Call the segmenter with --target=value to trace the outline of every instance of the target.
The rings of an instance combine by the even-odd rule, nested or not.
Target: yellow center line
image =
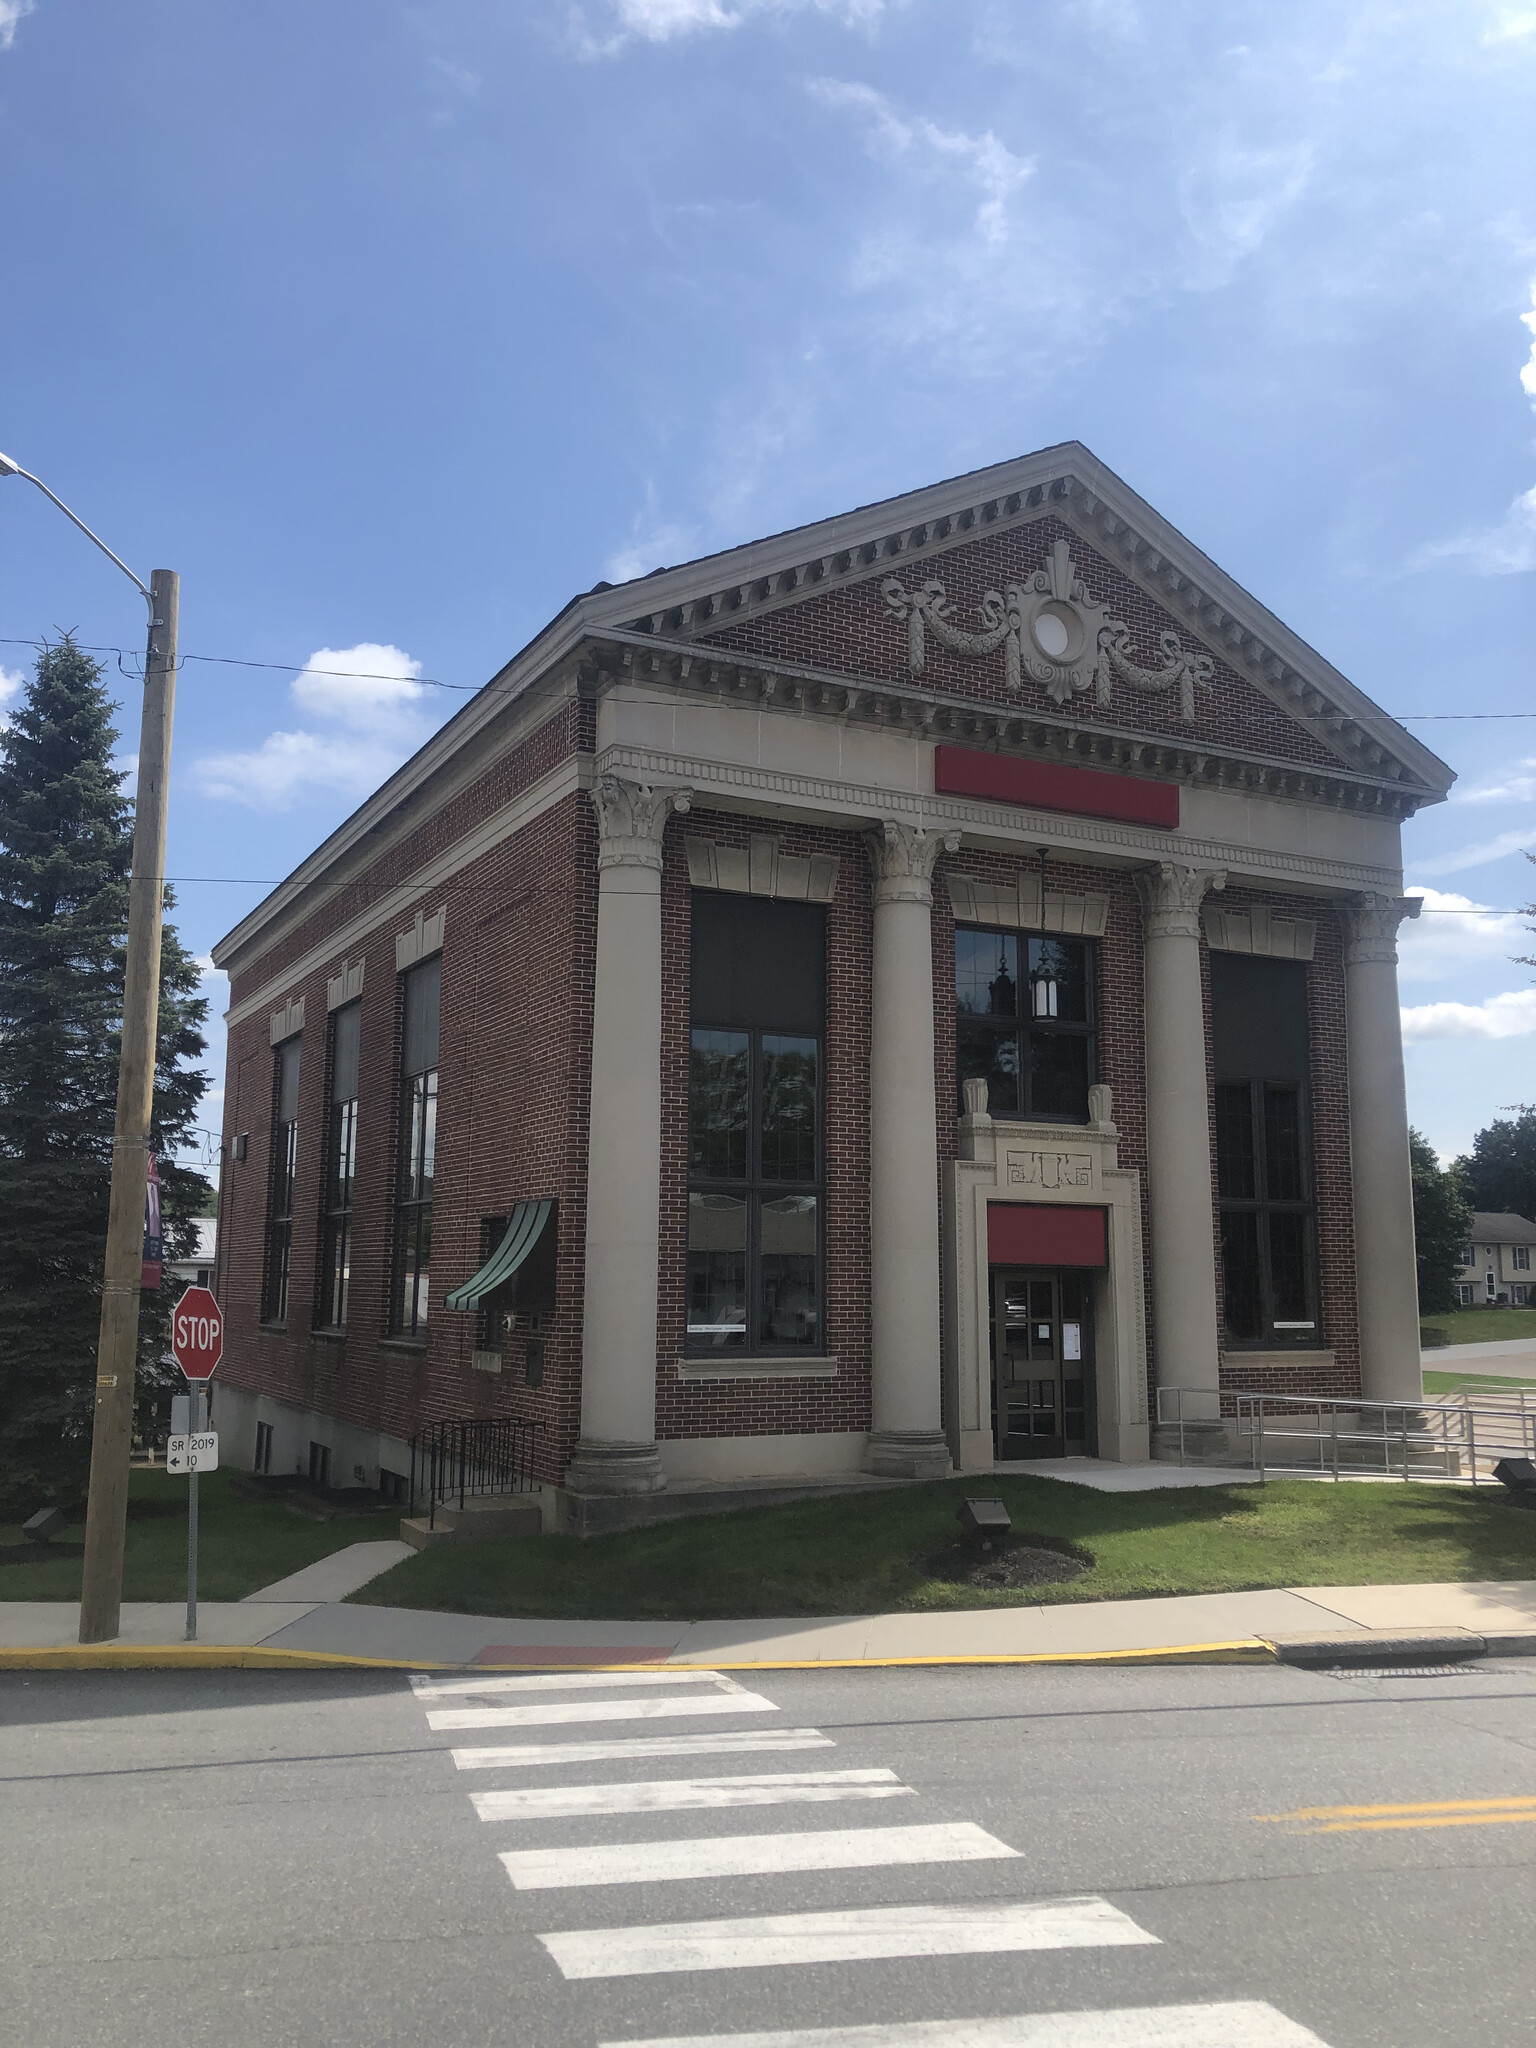
[[[1258,1816],[1254,1819],[1266,1822],[1328,1821],[1419,1815],[1493,1813],[1508,1809],[1536,1811],[1536,1795],[1518,1795],[1498,1798],[1368,1805],[1343,1805],[1302,1809],[1287,1813]]]
[[[1304,1834],[1319,1834],[1339,1832],[1433,1829],[1517,1823],[1536,1823],[1536,1808],[1522,1811],[1483,1812],[1368,1820],[1340,1821],[1301,1830]]]

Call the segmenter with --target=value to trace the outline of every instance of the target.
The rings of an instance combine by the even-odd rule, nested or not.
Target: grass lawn
[[[748,1510],[581,1541],[557,1536],[442,1545],[408,1559],[352,1597],[359,1602],[515,1616],[678,1619],[839,1614],[1048,1603],[1310,1584],[1536,1578],[1536,1516],[1507,1506],[1501,1489],[1295,1482],[1111,1494],[1033,1477],[989,1477]],[[1071,1583],[1013,1591],[964,1588],[934,1577],[926,1561],[956,1540],[956,1510],[964,1494],[983,1492],[1006,1500],[1016,1533],[1035,1532],[1047,1547],[1070,1548],[1092,1559],[1092,1569]]]
[[[280,1494],[251,1499],[234,1490],[232,1473],[219,1472],[200,1479],[199,1596],[208,1600],[237,1600],[350,1543],[396,1535],[399,1512],[336,1513],[334,1519],[320,1520],[299,1513]],[[138,1469],[131,1474],[123,1598],[136,1601],[180,1600],[186,1596],[186,1479]],[[44,1562],[0,1563],[0,1600],[79,1600],[82,1559],[68,1556]],[[19,1539],[19,1529],[0,1525],[0,1559],[15,1555],[5,1547]],[[81,1542],[85,1533],[83,1520],[61,1532],[61,1540]]]
[[[1536,1308],[1472,1308],[1421,1318],[1421,1340],[1427,1345],[1451,1345],[1503,1341],[1518,1338],[1536,1339]]]
[[[1536,1387],[1536,1378],[1523,1378],[1449,1370],[1443,1371],[1424,1370],[1423,1375],[1423,1389],[1426,1396],[1454,1392],[1463,1387],[1515,1390]]]

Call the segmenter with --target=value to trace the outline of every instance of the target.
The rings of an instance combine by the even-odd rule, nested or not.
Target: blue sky
[[[179,884],[181,929],[201,953],[574,592],[1067,438],[1079,438],[1390,711],[1483,714],[1413,727],[1459,771],[1456,796],[1407,828],[1407,873],[1435,906],[1403,944],[1412,1115],[1447,1154],[1503,1105],[1536,1098],[1536,992],[1521,920],[1491,916],[1536,896],[1536,722],[1485,715],[1536,709],[1531,657],[1536,565],[1536,10],[1529,0],[762,0],[271,0],[0,0],[0,447],[47,480],[136,567],[181,571],[183,650],[289,668],[187,663],[179,686],[169,868]],[[143,609],[133,590],[26,485],[0,484],[0,662],[13,680],[41,633],[137,650]]]

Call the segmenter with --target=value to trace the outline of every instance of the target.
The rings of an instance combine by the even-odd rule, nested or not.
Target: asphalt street
[[[397,1676],[226,1672],[45,1674],[0,1676],[0,2025],[8,2048],[104,2048],[131,2043],[317,2043],[344,2048],[576,2048],[654,2040],[881,2048],[933,2042],[976,2048],[1431,2048],[1536,2037],[1536,1984],[1530,1968],[1536,1834],[1536,1665],[1514,1660],[1443,1673],[1333,1676],[1275,1668],[866,1670],[416,1681]]]

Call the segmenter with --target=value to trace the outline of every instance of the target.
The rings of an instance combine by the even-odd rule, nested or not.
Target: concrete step
[[[487,1496],[466,1501],[463,1507],[440,1505],[434,1517],[403,1518],[400,1525],[400,1539],[419,1550],[441,1543],[486,1540],[506,1537],[539,1535],[542,1531],[542,1517],[538,1498],[528,1494]]]
[[[1153,1461],[1219,1467],[1242,1467],[1251,1463],[1245,1446],[1239,1451],[1227,1426],[1217,1421],[1188,1421],[1183,1425],[1181,1458],[1181,1433],[1179,1424],[1158,1424],[1153,1427],[1151,1448]]]

